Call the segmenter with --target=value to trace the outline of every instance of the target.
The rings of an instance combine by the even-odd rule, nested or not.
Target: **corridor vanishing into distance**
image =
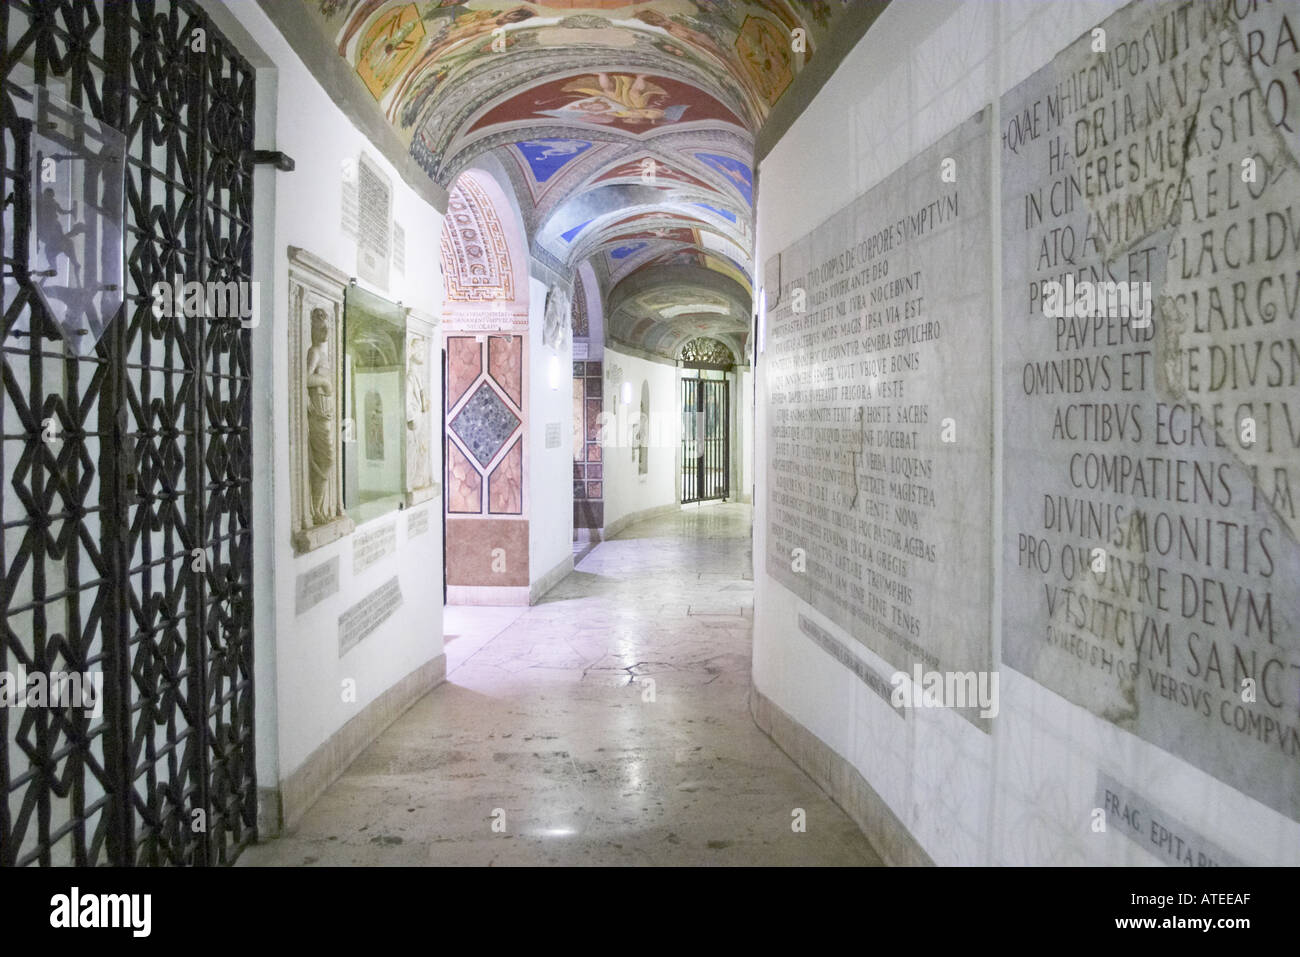
[[[526,608],[449,607],[446,612],[448,680],[425,696],[380,736],[283,839],[248,849],[240,863],[261,865],[794,864],[864,865],[881,863],[860,830],[753,722],[749,714],[752,602],[749,505],[727,504],[688,509],[642,522],[592,549],[542,603]],[[796,807],[806,812],[806,832],[791,828]]]
[[[269,866],[495,866],[1300,867],[1300,0],[4,0],[0,75],[0,870],[255,867],[241,914],[297,912],[280,891],[318,900],[319,870],[291,883]],[[875,909],[925,922],[937,891],[983,920],[1062,890],[1030,874],[953,893],[891,880]],[[348,883],[352,911],[438,916],[423,886],[382,875]],[[49,899],[99,882],[44,874],[14,880],[36,894],[36,928],[105,926]],[[1158,887],[1136,871],[1118,909],[1088,877],[1093,919],[1209,918],[1135,911]],[[150,914],[188,922],[195,887],[163,874]]]

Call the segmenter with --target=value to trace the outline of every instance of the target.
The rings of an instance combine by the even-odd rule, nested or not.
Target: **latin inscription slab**
[[[424,508],[408,513],[406,523],[406,536],[408,540],[419,535],[426,533],[429,527],[429,515],[430,509]]]
[[[391,258],[392,187],[386,175],[364,152],[357,166],[357,204],[358,208],[357,231],[357,264],[358,276],[384,290],[388,289]]]
[[[1292,818],[1300,821],[1300,557],[1296,497],[1300,490],[1300,175],[1296,159],[1300,113],[1300,22],[1295,5],[1134,3],[1104,21],[1106,51],[1098,53],[1091,30],[1001,100],[1005,421],[1004,656],[1007,663],[1067,698]],[[1150,295],[1150,316],[1123,307],[1118,287]],[[1069,310],[1047,283],[1072,291]]]
[[[767,462],[767,573],[899,670],[991,670],[990,575],[992,327],[990,285],[990,110],[963,123],[779,256],[766,273],[780,287],[764,291],[768,302],[763,338],[770,423]],[[975,709],[961,709],[964,716],[985,727]]]
[[[800,630],[811,638],[815,643],[847,668],[874,693],[888,704],[899,717],[905,717],[907,711],[901,707],[896,707],[893,702],[893,685],[854,654],[850,649],[819,625],[801,614],[797,617]]]
[[[1162,809],[1154,805],[1141,795],[1125,787],[1101,771],[1098,776],[1095,806],[1104,810],[1107,832],[1118,832],[1170,865],[1197,867],[1240,867],[1244,863]]]
[[[333,594],[337,593],[339,586],[339,557],[335,556],[296,577],[296,589],[295,614],[300,615]]]
[[[339,658],[343,656],[388,619],[403,604],[399,581],[395,576],[345,611],[338,619]]]
[[[361,573],[394,551],[396,546],[395,524],[391,522],[357,533],[353,537],[354,574]]]
[[[355,160],[347,159],[342,163],[341,188],[341,230],[343,234],[355,240],[359,231],[359,215],[357,173],[357,164]]]

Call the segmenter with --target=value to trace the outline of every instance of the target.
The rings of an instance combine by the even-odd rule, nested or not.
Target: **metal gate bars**
[[[683,378],[681,399],[682,417],[682,503],[726,499],[729,494],[729,384],[726,380]]]
[[[0,864],[213,864],[230,862],[257,835],[253,724],[250,333],[238,319],[153,315],[155,283],[251,281],[254,71],[191,0],[6,0],[0,11],[4,299],[0,322],[4,410],[0,468],[3,539],[0,543],[0,680],[5,675],[101,675],[100,708],[9,701],[0,711]],[[42,260],[33,255],[33,127],[19,100],[38,87],[125,135],[122,303],[93,350],[65,350],[56,317],[32,284],[51,258],[49,233],[41,229]]]

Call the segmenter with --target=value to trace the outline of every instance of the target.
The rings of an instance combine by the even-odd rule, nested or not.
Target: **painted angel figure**
[[[666,90],[651,81],[643,74],[632,76],[621,74],[599,73],[575,78],[562,88],[564,92],[582,94],[582,98],[571,102],[558,109],[537,111],[546,115],[605,124],[621,122],[633,124],[653,124],[663,120],[677,120],[686,109],[686,105],[660,106],[660,101],[668,95]]]

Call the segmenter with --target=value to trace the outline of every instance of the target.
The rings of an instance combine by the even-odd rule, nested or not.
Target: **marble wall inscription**
[[[1300,491],[1300,181],[1296,155],[1300,117],[1300,22],[1294,4],[1134,3],[1104,21],[1106,51],[1098,52],[1091,30],[1001,100],[1005,430],[1004,656],[1007,663],[1095,714],[1172,753],[1293,819],[1300,820],[1300,557],[1296,496]],[[1148,300],[1150,309],[1125,309],[1120,287]]]
[[[429,528],[429,508],[422,508],[408,512],[406,522],[406,536],[408,540],[427,532]]]
[[[899,670],[988,671],[992,668],[988,529],[991,509],[990,135],[990,111],[986,110],[959,126],[779,256],[779,265],[767,271],[780,285],[766,292],[765,364],[769,411],[766,566],[768,573]],[[985,727],[974,708],[962,714]]]
[[[359,233],[359,216],[357,170],[357,162],[349,158],[343,160],[341,170],[341,232],[356,241]]]
[[[345,611],[338,619],[339,658],[343,656],[390,617],[403,604],[398,577],[394,576]]]
[[[1147,851],[1171,865],[1194,867],[1240,867],[1244,863],[1175,817],[1101,772],[1098,776],[1095,807],[1103,809],[1108,833],[1120,833]]]
[[[874,693],[889,705],[895,714],[902,718],[906,717],[906,708],[894,705],[893,696],[894,687],[889,679],[878,674],[841,642],[836,639],[825,629],[802,614],[798,618],[798,624],[801,631],[812,639],[815,643],[847,668]]]
[[[295,614],[300,615],[333,594],[337,593],[339,586],[339,566],[338,557],[334,556],[306,572],[299,574],[296,578]]]
[[[392,217],[392,186],[387,176],[370,157],[362,152],[357,165],[357,196],[358,200],[357,237],[357,276],[383,290],[388,290],[391,259]]]
[[[354,574],[358,575],[395,551],[396,544],[395,523],[389,522],[355,534],[353,541],[353,550]]]

